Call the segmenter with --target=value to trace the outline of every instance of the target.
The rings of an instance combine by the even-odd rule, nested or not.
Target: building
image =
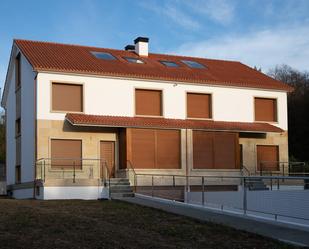
[[[288,162],[287,92],[291,91],[291,87],[273,79],[239,62],[149,53],[148,48],[149,38],[138,37],[133,44],[126,46],[124,50],[119,50],[45,42],[22,40],[14,40],[1,104],[6,109],[7,145],[7,186],[15,198],[33,197],[46,199],[59,198],[89,198],[106,197],[108,191],[107,178],[129,177],[131,170],[135,173],[145,173],[187,175],[241,175],[244,169],[254,174],[262,170],[279,172],[286,169],[279,167],[278,162]]]

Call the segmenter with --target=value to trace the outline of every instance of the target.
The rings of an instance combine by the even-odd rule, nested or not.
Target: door
[[[110,174],[110,177],[115,177],[115,142],[113,141],[101,141],[100,144],[100,157],[103,162],[105,162]],[[102,174],[105,170],[103,166],[101,176],[102,178]]]

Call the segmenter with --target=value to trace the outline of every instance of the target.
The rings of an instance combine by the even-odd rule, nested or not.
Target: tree
[[[309,161],[309,72],[301,72],[286,65],[279,65],[273,69],[269,70],[268,75],[276,79],[286,83],[294,87],[294,91],[288,94],[288,114],[289,136],[289,151],[290,157],[302,161]]]

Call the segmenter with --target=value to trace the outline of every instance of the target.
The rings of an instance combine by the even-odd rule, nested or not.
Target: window
[[[141,59],[132,57],[124,57],[124,60],[125,58],[128,62],[140,64],[144,64],[144,63]]]
[[[112,54],[105,52],[91,52],[96,58],[104,60],[116,60],[116,59]]]
[[[181,60],[183,63],[192,68],[205,68],[205,66],[195,61],[185,60]]]
[[[21,166],[19,165],[18,164],[15,168],[15,183],[17,184],[21,183]]]
[[[159,62],[168,67],[178,67],[180,66],[176,63],[171,61],[161,61]]]
[[[71,170],[74,166],[77,168],[81,168],[82,164],[82,140],[59,139],[52,139],[51,142],[51,166],[55,168],[71,168]]]
[[[135,92],[135,105],[136,115],[159,116],[162,116],[162,91],[160,90],[154,90],[136,89]]]
[[[74,112],[83,112],[83,86],[81,85],[74,84],[52,83],[52,109],[53,111]]]
[[[239,168],[239,156],[238,137],[236,133],[220,132],[193,131],[193,169],[232,169]]]
[[[187,93],[187,117],[190,118],[212,118],[212,110],[211,112],[212,107],[211,106],[212,99],[210,94],[194,93]]]
[[[15,123],[15,135],[17,136],[21,134],[21,120],[22,119],[18,118]]]
[[[166,130],[144,129],[129,129],[130,144],[132,160],[133,165],[137,168],[148,169],[180,169],[180,131],[176,130]]]
[[[264,98],[255,98],[255,121],[262,121],[273,122],[277,122],[277,101],[276,99]]]
[[[278,171],[279,169],[279,146],[275,145],[257,145],[257,169],[260,171]]]
[[[20,87],[21,85],[21,56],[19,52],[15,59],[15,81],[16,89]]]

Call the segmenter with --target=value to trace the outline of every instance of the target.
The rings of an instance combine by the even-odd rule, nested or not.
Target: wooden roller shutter
[[[213,133],[211,132],[195,131],[193,133],[193,168],[198,169],[209,169],[213,168],[214,164],[213,151]]]
[[[255,98],[255,121],[261,121],[276,122],[277,120],[277,100],[275,99],[259,98]]]
[[[83,87],[82,85],[70,84],[56,83],[52,83],[52,110],[54,111],[77,112],[82,112],[83,110]]]
[[[147,168],[151,169],[155,168],[155,132],[154,130],[146,129],[131,129],[131,144],[132,162],[135,168]]]
[[[75,163],[75,167],[80,168],[81,168],[82,163],[81,158],[82,160],[82,141],[80,140],[58,139],[52,139],[51,142],[51,163],[52,167],[65,167],[72,168]]]
[[[278,171],[279,169],[279,163],[278,165],[279,159],[279,146],[273,145],[257,145],[257,169],[260,170],[261,170],[261,164],[262,166],[262,171]]]
[[[152,90],[136,89],[135,92],[135,101],[136,115],[161,116],[162,116],[162,91],[158,90]]]
[[[234,133],[220,132],[216,132],[214,138],[214,159],[215,157],[214,168],[217,169],[235,169],[236,167],[236,136]]]
[[[211,95],[209,94],[191,93],[187,93],[187,117],[190,118],[211,118]]]
[[[157,142],[156,146],[157,158],[156,162],[157,162],[156,168],[163,169],[179,169],[180,167],[180,132],[176,130],[156,130],[156,142]]]

